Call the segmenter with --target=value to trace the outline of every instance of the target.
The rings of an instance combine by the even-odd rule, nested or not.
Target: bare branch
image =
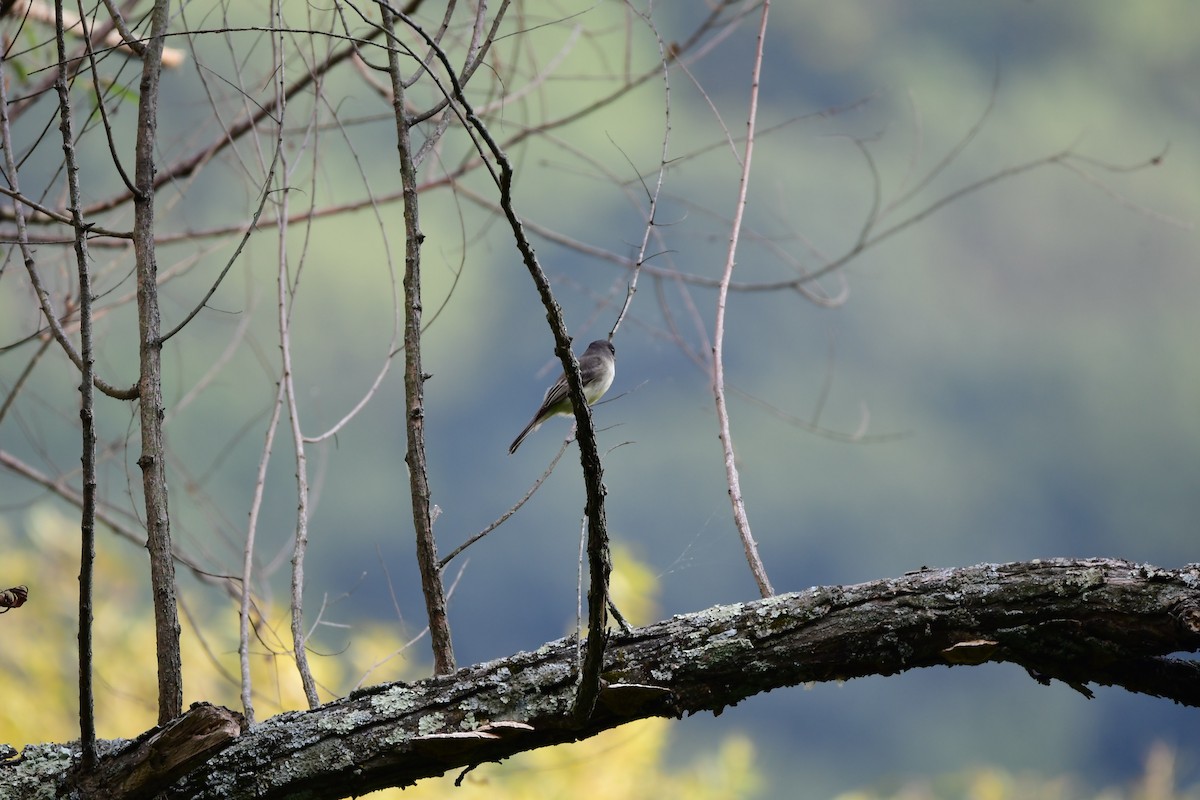
[[[156,627],[160,724],[164,724],[182,713],[182,669],[179,639],[180,635],[165,467],[164,408],[161,380],[160,312],[158,299],[154,196],[156,165],[157,112],[163,43],[169,22],[169,0],[155,0],[151,16],[151,34],[145,49],[139,95],[139,109],[135,158],[134,241],[136,259],[140,370],[138,390],[142,447],[138,463],[142,470]]]
[[[552,472],[572,441],[572,437],[567,437],[562,444],[548,466],[523,496],[498,518],[457,547],[438,562],[438,569],[443,571],[452,559],[499,527],[518,511],[537,491]]]
[[[259,461],[247,525],[246,541],[244,546],[239,609],[239,654],[241,695],[244,716],[250,725],[255,721],[250,661],[250,637],[254,556],[259,517],[265,492],[267,472],[273,450],[274,439],[284,404],[285,389],[281,379],[265,435],[265,440]]]
[[[419,222],[417,183],[412,149],[411,122],[404,109],[405,86],[399,62],[400,50],[394,39],[395,12],[386,4],[380,3],[384,26],[389,37],[388,64],[392,90],[401,181],[404,195],[405,246],[404,300],[405,400],[405,425],[407,433],[407,451],[405,459],[408,468],[417,556],[428,620],[436,674],[448,674],[456,669],[445,594],[438,560],[426,460],[424,383],[430,377],[423,372],[421,353],[422,288],[421,277],[421,244],[424,238]],[[437,48],[436,44],[430,39],[430,47]]]
[[[82,501],[78,611],[78,676],[80,736],[83,769],[92,770],[96,761],[96,740],[92,642],[95,552],[96,495],[97,488],[93,337],[92,326],[92,279],[87,248],[87,227],[80,212],[79,166],[76,157],[74,124],[67,79],[64,13],[60,2],[55,5],[55,36],[59,60],[56,85],[65,168],[68,184],[68,206],[72,213],[79,292],[81,399],[80,409],[81,429]]]
[[[671,114],[670,74],[667,47],[649,15],[638,13],[643,21],[653,32],[658,45],[662,71],[663,85],[663,103],[664,113],[662,145],[655,184],[652,190],[643,183],[646,192],[648,204],[642,238],[627,288],[625,300],[611,329],[608,337],[611,341],[630,307],[637,288],[637,283],[657,221],[656,214],[663,187],[670,150]]]
[[[1200,672],[1194,662],[1169,657],[1171,653],[1200,651],[1200,568],[1164,569],[1117,560],[1051,560],[912,572],[895,578],[848,586],[827,586],[676,616],[614,639],[605,659],[607,682],[594,715],[582,721],[570,714],[574,687],[562,678],[574,668],[574,638],[413,684],[399,682],[370,687],[310,712],[282,714],[206,751],[210,758],[181,776],[161,795],[169,799],[206,800],[227,797],[231,785],[264,800],[281,800],[301,791],[312,800],[328,800],[416,781],[545,746],[582,739],[638,719],[720,711],[758,693],[795,685],[898,673],[919,668],[1011,663],[1025,667],[1038,682],[1058,680],[1086,690],[1086,683],[1110,684],[1200,707]],[[25,797],[49,779],[61,786],[66,779],[61,744],[27,746],[21,759],[0,772],[0,789]],[[141,746],[136,742],[111,744],[114,758]]]
[[[281,167],[280,179],[283,183],[276,202],[280,212],[277,218],[276,310],[281,358],[281,392],[287,408],[296,464],[296,525],[291,558],[290,613],[293,657],[309,707],[314,708],[321,703],[307,657],[307,634],[304,627],[303,598],[305,579],[304,566],[308,543],[308,526],[310,511],[308,467],[294,380],[290,326],[293,297],[289,280],[287,237],[290,194],[288,158],[281,147],[276,147],[276,156]],[[282,38],[285,30],[280,21],[280,0],[273,0],[269,12],[277,30],[271,38],[273,54],[275,96],[271,110],[281,138],[287,103],[285,58]]]
[[[282,146],[282,126],[280,126],[276,146],[269,170],[264,182],[259,203],[237,246],[224,267],[201,300],[193,308],[177,325],[161,337],[160,343],[164,343],[182,330],[208,303],[240,256],[256,227],[271,191]]]
[[[17,242],[29,277],[50,330],[60,346],[77,368],[83,369],[83,358],[67,336],[59,317],[53,309],[48,291],[43,286],[32,248],[30,247],[25,215],[21,207],[18,173],[13,148],[6,87],[7,81],[4,70],[4,59],[0,59],[0,146],[3,150],[6,173],[12,190],[3,192],[14,198],[12,209],[18,232]],[[94,381],[97,388],[109,396],[120,399],[132,399],[136,397],[137,387],[121,390],[96,377]]]
[[[751,532],[741,488],[725,396],[724,359],[723,352],[728,285],[733,272],[747,198],[757,118],[758,97],[770,0],[764,0],[762,8],[750,89],[750,105],[747,117],[747,133],[734,217],[724,269],[716,303],[712,348],[711,381],[716,404],[720,440],[722,444],[727,484],[735,522],[749,566],[762,596],[767,598],[774,593]]]

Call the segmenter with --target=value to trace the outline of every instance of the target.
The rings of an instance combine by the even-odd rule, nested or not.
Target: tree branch
[[[163,39],[169,24],[169,0],[156,0],[151,16],[151,36],[145,48],[139,94],[139,114],[136,140],[134,242],[136,263],[140,369],[138,396],[142,445],[138,465],[142,469],[151,575],[156,623],[160,725],[180,715],[182,708],[182,670],[174,562],[172,556],[167,484],[165,470],[164,407],[161,380],[160,310],[158,300],[154,198],[158,95]]]
[[[446,600],[438,559],[426,458],[424,382],[428,379],[422,365],[421,335],[422,319],[421,247],[425,235],[420,230],[418,196],[411,133],[412,121],[405,112],[405,88],[399,61],[401,45],[394,38],[394,17],[390,8],[382,4],[383,24],[388,36],[388,69],[392,87],[400,175],[404,198],[405,248],[404,298],[405,414],[407,449],[405,459],[408,469],[418,564],[428,620],[434,660],[434,672],[439,675],[451,673],[456,667]]]
[[[599,672],[606,636],[609,575],[611,571],[604,499],[603,472],[589,406],[584,395],[578,362],[573,352],[564,314],[553,293],[513,204],[513,184],[515,172],[508,157],[470,104],[444,50],[413,20],[381,0],[376,0],[378,5],[399,19],[424,41],[445,69],[453,94],[470,129],[474,131],[481,156],[487,151],[495,161],[495,166],[484,160],[499,189],[501,207],[510,225],[516,246],[541,298],[555,343],[555,352],[562,363],[577,425],[577,435],[586,494],[585,512],[588,522],[588,556],[591,581],[588,595],[590,632],[581,672],[576,714],[583,718],[592,712],[598,690]],[[389,30],[389,41],[401,46]]]
[[[729,287],[732,277],[747,199],[757,120],[758,99],[768,15],[770,4],[767,0],[762,6],[750,91],[750,105],[747,116],[747,134],[741,162],[737,201],[729,238],[729,244],[717,298],[712,342],[711,379],[728,490],[734,521],[745,552],[748,565],[763,597],[769,597],[774,591],[761,558],[749,523],[741,487],[725,394],[724,357],[725,321]]]
[[[849,586],[827,586],[680,615],[612,639],[605,654],[604,681],[594,715],[582,721],[573,714],[575,642],[571,639],[413,684],[395,683],[373,687],[309,712],[288,712],[260,724],[165,791],[164,797],[199,800],[236,794],[261,798],[337,798],[390,786],[402,786],[452,770],[555,744],[579,740],[636,719],[721,710],[758,693],[802,683],[894,674],[914,668],[1004,662],[1025,666],[1038,681],[1062,680],[1078,688],[1091,681],[1200,706],[1200,668],[1165,656],[1200,649],[1200,564],[1169,570],[1115,559],[1037,561],[950,569],[925,569],[896,578]],[[44,784],[46,761],[57,759],[64,773],[71,763],[60,744],[28,746],[20,762],[0,771],[0,795],[29,796]]]
[[[96,760],[96,740],[92,649],[97,475],[96,470],[96,442],[94,392],[95,366],[92,325],[92,278],[87,247],[87,226],[81,213],[79,166],[75,149],[75,135],[67,75],[64,14],[61,2],[55,5],[55,35],[58,58],[56,89],[69,198],[68,207],[72,217],[79,291],[81,398],[80,408],[81,434],[82,502],[78,610],[79,713],[83,769],[91,770]]]

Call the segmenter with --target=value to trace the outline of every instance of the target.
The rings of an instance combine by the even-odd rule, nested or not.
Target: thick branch
[[[849,586],[830,586],[682,615],[612,638],[605,654],[603,685],[594,715],[582,721],[573,714],[575,645],[570,639],[417,683],[380,685],[311,711],[282,714],[259,725],[165,792],[166,798],[225,798],[234,786],[239,796],[333,798],[399,785],[544,746],[581,739],[636,719],[720,710],[755,694],[807,682],[893,674],[919,667],[1008,662],[1025,666],[1037,680],[1061,679],[1078,688],[1096,681],[1200,706],[1200,682],[1195,668],[1164,656],[1200,649],[1200,564],[1172,571],[1114,559],[1040,561],[913,572],[899,578]],[[0,790],[34,787],[40,758],[61,758],[62,747],[27,747],[24,762],[0,772]]]
[[[186,774],[199,767],[213,755],[223,749],[238,736],[244,726],[243,721],[237,713],[207,704],[196,704],[186,714],[144,734],[134,741],[114,749],[95,773],[81,773],[78,788],[83,798],[121,798],[125,800],[136,798],[149,798]]]

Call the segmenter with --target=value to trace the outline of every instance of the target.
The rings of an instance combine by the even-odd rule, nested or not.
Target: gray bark
[[[1200,649],[1200,564],[1169,570],[1112,559],[1042,561],[918,571],[897,578],[850,586],[827,586],[678,616],[608,639],[599,700],[591,717],[581,722],[571,715],[577,674],[575,641],[565,638],[537,649],[411,684],[395,683],[371,687],[311,711],[286,713],[212,743],[212,752],[164,791],[165,798],[339,798],[389,786],[398,786],[549,745],[581,739],[637,719],[721,710],[754,694],[806,682],[892,674],[919,667],[1008,662],[1025,666],[1036,681],[1063,680],[1086,694],[1088,683],[1113,685],[1200,706],[1200,669],[1192,662],[1168,658],[1168,654]],[[68,777],[70,745],[28,747],[23,762],[0,769],[0,797],[51,797]],[[168,761],[167,751],[144,758]]]

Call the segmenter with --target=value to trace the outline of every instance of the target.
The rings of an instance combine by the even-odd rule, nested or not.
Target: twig
[[[534,494],[552,473],[560,459],[565,454],[573,438],[567,437],[563,442],[559,450],[545,470],[521,498],[501,516],[457,547],[439,561],[438,566],[439,570],[444,570],[448,563],[466,549],[486,536],[501,525],[517,512]]]
[[[249,223],[245,228],[237,246],[225,265],[204,296],[177,325],[161,337],[160,342],[164,343],[179,332],[204,308],[215,293],[230,270],[241,254],[250,237],[255,230],[270,193],[279,159],[282,146],[282,124],[279,128],[279,137],[276,143],[275,153],[265,180],[259,203]]]
[[[250,660],[250,615],[252,603],[252,579],[255,545],[259,518],[265,493],[267,471],[273,451],[274,440],[282,412],[285,389],[280,380],[265,436],[265,440],[259,462],[247,526],[247,535],[244,547],[239,604],[239,658],[241,678],[241,696],[245,717],[250,725],[255,721]]]
[[[12,190],[3,192],[13,198],[13,213],[17,228],[17,242],[26,269],[51,333],[68,357],[79,369],[83,369],[83,359],[67,336],[59,317],[53,309],[48,292],[41,281],[33,251],[30,246],[26,218],[22,206],[17,167],[13,151],[10,121],[8,112],[7,79],[4,69],[5,60],[0,58],[0,147],[3,151],[6,176]],[[121,390],[98,378],[94,378],[95,386],[109,396],[120,399],[134,399],[137,395],[137,387]]]
[[[45,489],[77,508],[82,508],[83,501],[82,495],[69,486],[65,476],[51,477],[6,451],[0,449],[0,466]],[[122,514],[132,517],[130,513],[115,509],[108,509],[98,503],[96,518],[114,533],[131,543],[144,548],[147,543],[140,520],[122,521],[116,516]],[[220,586],[232,597],[237,597],[236,589],[231,588],[234,583],[233,579],[211,573],[190,555],[178,549],[173,551],[174,559],[189,570],[198,580]]]
[[[664,107],[663,134],[659,165],[653,191],[642,182],[647,196],[648,206],[643,234],[633,269],[628,283],[625,300],[609,333],[609,339],[612,339],[629,309],[637,289],[637,283],[656,224],[656,214],[665,178],[666,168],[669,159],[671,126],[671,98],[669,62],[666,45],[649,15],[635,11],[654,34],[659,50],[662,74],[664,97]]]
[[[717,299],[712,348],[712,382],[728,487],[734,520],[743,545],[749,566],[762,596],[768,597],[774,594],[751,531],[742,494],[726,404],[723,356],[723,347],[728,286],[734,267],[738,242],[746,204],[753,150],[762,62],[770,1],[764,0],[759,28],[753,69],[747,125],[747,134],[735,213],[726,260]]]
[[[24,0],[21,6],[14,5],[10,13],[16,15],[25,15],[30,19],[51,24],[57,24],[58,30],[70,32],[87,38],[88,33],[85,29],[75,30],[81,26],[81,20],[78,15],[62,10],[62,3],[56,3],[54,9],[47,8],[45,3],[34,0]],[[103,0],[117,29],[102,37],[106,46],[115,48],[133,56],[140,57],[145,53],[144,43],[136,39],[113,4],[111,0]],[[184,58],[183,52],[172,48],[163,48],[162,63],[165,68],[176,68],[182,65]],[[61,12],[61,19],[56,16],[57,12]]]
[[[278,193],[277,206],[280,210],[277,226],[277,318],[281,355],[281,392],[287,408],[296,464],[296,487],[297,503],[296,526],[292,549],[290,591],[290,624],[294,660],[309,707],[316,708],[320,702],[315,681],[307,658],[306,633],[303,622],[304,564],[308,541],[309,491],[307,459],[294,382],[290,328],[291,313],[287,242],[288,232],[289,177],[288,158],[282,147],[277,147],[282,186]],[[286,90],[286,69],[283,51],[283,27],[280,21],[280,0],[273,0],[270,12],[277,24],[278,36],[271,37],[274,68],[275,102],[270,110],[281,138],[288,98]]]
[[[367,205],[374,214],[379,229],[384,239],[388,276],[391,289],[392,315],[392,332],[380,367],[373,381],[354,406],[329,428],[321,433],[306,436],[306,443],[317,443],[334,437],[360,413],[375,396],[390,371],[401,333],[401,320],[400,293],[391,246],[388,236],[389,222],[385,220],[371,184],[370,176],[352,143],[348,134],[340,125],[335,108],[329,107],[330,112],[338,123],[365,187]],[[313,151],[314,163],[313,176],[319,173],[317,161],[319,150],[314,146]],[[328,106],[328,98],[322,93],[319,99]],[[308,215],[304,221],[310,221],[316,215]],[[314,122],[314,128],[320,128]]]
[[[87,227],[80,211],[79,167],[75,149],[75,137],[67,77],[63,8],[61,2],[55,4],[55,33],[58,62],[56,89],[68,190],[68,207],[71,213],[74,232],[76,264],[79,284],[81,432],[82,497],[78,610],[78,684],[80,735],[83,769],[90,772],[97,764],[92,640],[95,554],[96,470],[96,450],[93,337],[92,328],[92,284],[86,237]]]
[[[29,378],[37,364],[53,342],[53,338],[48,336],[42,338],[41,344],[33,354],[0,404],[0,422],[1,424],[11,408],[25,383]],[[0,80],[4,79],[0,75]]]

